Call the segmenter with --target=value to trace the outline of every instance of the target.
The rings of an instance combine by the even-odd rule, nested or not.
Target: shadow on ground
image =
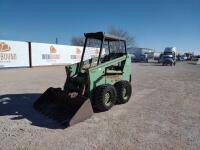
[[[37,93],[27,93],[25,94],[14,94],[0,95],[0,116],[10,116],[11,118],[11,120],[17,120],[26,119],[30,121],[31,123],[31,125],[48,128],[55,129],[60,129],[65,128],[53,120],[43,115],[38,112],[33,108],[33,104],[41,94]]]

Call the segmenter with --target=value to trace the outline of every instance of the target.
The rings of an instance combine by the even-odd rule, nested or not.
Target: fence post
[[[32,53],[31,46],[31,42],[28,42],[29,52],[29,67],[32,68]]]

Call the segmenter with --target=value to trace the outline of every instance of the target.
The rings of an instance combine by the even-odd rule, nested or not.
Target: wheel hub
[[[110,105],[111,99],[110,93],[108,91],[105,95],[105,103],[106,105]]]
[[[126,99],[128,98],[127,92],[127,89],[125,88],[124,88],[122,93],[125,100]]]

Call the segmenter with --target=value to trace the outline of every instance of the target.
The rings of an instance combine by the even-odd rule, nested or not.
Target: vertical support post
[[[109,55],[110,53],[110,43],[108,39],[108,45]]]
[[[80,63],[78,71],[80,72],[83,64],[84,57],[85,51],[87,44],[87,39],[88,41],[87,37],[86,37],[84,45],[82,54]]]
[[[104,37],[101,41],[100,50],[97,64],[98,66],[99,64],[102,52],[103,45],[104,41]]]
[[[127,56],[128,55],[126,45],[126,41],[124,41],[125,52]]]
[[[29,52],[29,67],[32,68],[32,53],[31,46],[31,42],[28,42]]]

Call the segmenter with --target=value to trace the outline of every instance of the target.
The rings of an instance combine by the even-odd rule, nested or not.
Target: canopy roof
[[[98,32],[94,33],[87,33],[83,34],[86,36],[84,37],[91,38],[102,40],[105,39],[103,40],[116,41],[126,41],[124,38],[115,36],[107,33],[101,32]]]

